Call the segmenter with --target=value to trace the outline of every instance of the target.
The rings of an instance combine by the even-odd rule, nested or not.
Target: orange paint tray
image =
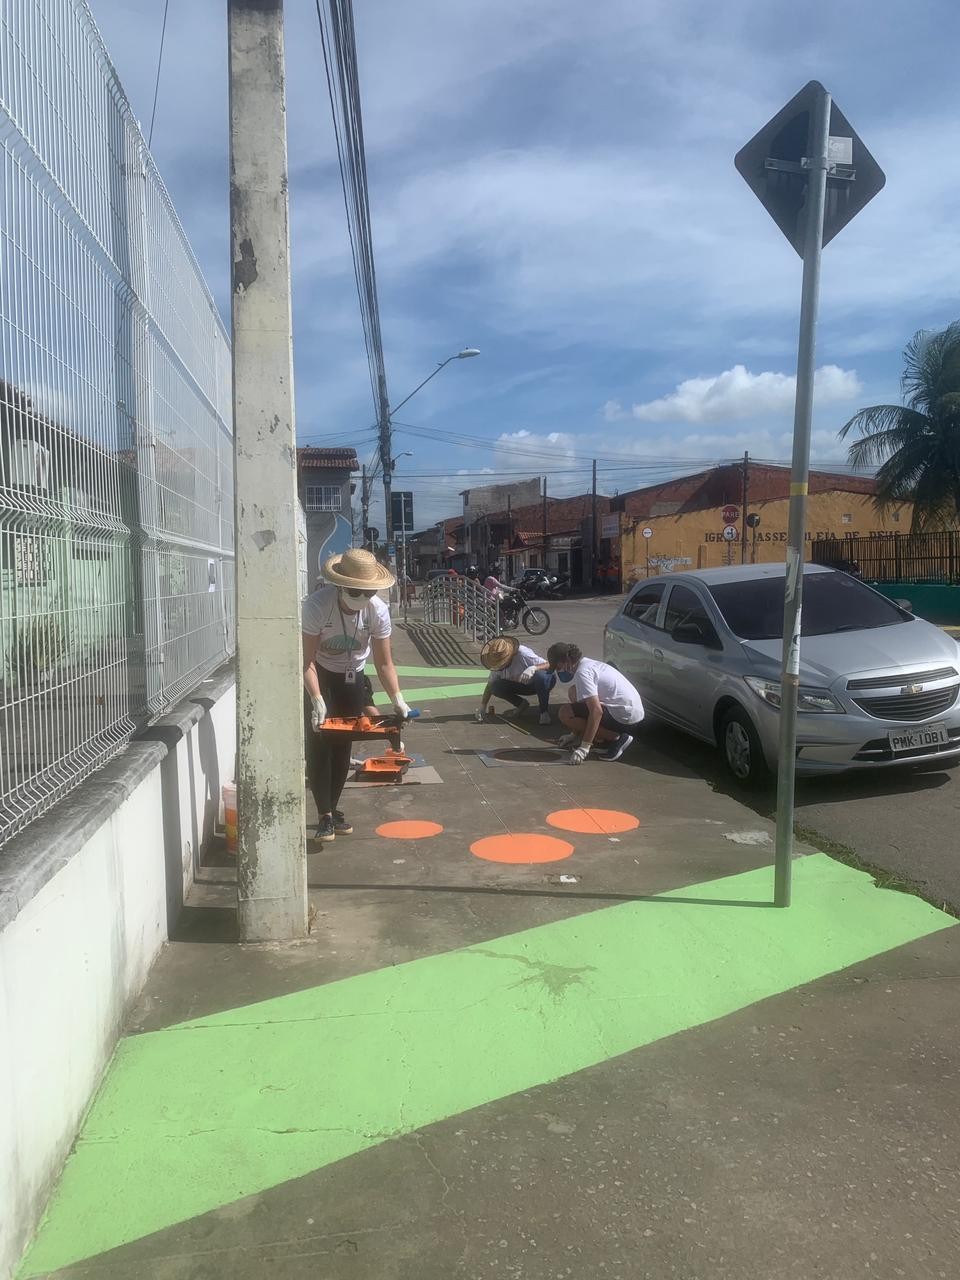
[[[412,758],[401,753],[391,752],[384,756],[367,758],[356,771],[355,776],[357,780],[383,781],[388,780],[399,780],[407,770],[412,762]]]
[[[399,739],[400,728],[395,718],[391,717],[381,721],[374,721],[364,715],[352,718],[328,717],[324,722],[320,731],[334,736],[343,736],[355,740]]]

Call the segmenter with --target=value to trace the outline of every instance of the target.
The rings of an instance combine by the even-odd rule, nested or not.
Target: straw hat
[[[394,575],[376,559],[373,553],[367,550],[354,548],[328,558],[323,564],[323,576],[334,585],[361,590],[379,590],[393,586],[396,580]]]
[[[493,638],[484,645],[480,654],[480,661],[488,670],[495,671],[501,670],[508,666],[516,654],[519,648],[519,640],[514,636],[502,635]]]

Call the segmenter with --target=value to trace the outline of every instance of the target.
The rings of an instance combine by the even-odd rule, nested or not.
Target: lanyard
[[[348,634],[345,623],[345,616],[338,600],[337,607],[341,620],[341,624],[345,645],[345,652],[352,652],[358,648],[357,639],[362,615],[364,610],[357,611],[354,633],[352,639]]]

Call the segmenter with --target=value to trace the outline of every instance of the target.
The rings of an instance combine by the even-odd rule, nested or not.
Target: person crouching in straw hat
[[[301,605],[307,779],[317,808],[319,822],[313,839],[329,844],[339,834],[350,834],[352,827],[338,806],[350,767],[351,741],[332,740],[319,732],[327,716],[350,718],[361,715],[369,698],[363,670],[371,654],[381,683],[399,715],[407,717],[411,710],[401,694],[391,652],[392,626],[388,607],[376,593],[395,584],[394,575],[367,550],[352,549],[328,558],[322,568],[325,584],[306,597]]]
[[[481,723],[490,712],[490,701],[494,697],[502,698],[519,712],[527,706],[527,697],[536,696],[540,712],[539,725],[550,725],[549,698],[556,679],[545,659],[510,635],[500,635],[487,642],[481,650],[480,661],[491,672],[480,705],[475,714],[476,720]]]

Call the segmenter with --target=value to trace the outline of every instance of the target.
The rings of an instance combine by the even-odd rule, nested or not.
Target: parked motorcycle
[[[499,607],[500,617],[500,626],[503,631],[511,631],[522,625],[529,634],[538,636],[544,634],[550,626],[550,617],[543,608],[528,603],[525,589],[521,587],[505,588],[501,594]]]

